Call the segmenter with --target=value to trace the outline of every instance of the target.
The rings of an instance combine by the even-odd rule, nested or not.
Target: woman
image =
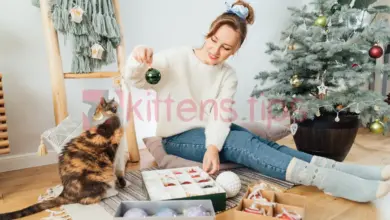
[[[252,6],[242,1],[233,4],[228,11],[217,17],[212,23],[202,48],[183,47],[166,50],[154,54],[153,49],[142,45],[135,48],[127,61],[125,75],[125,80],[131,82],[137,88],[155,90],[158,98],[155,103],[157,126],[157,135],[163,137],[163,145],[167,153],[198,162],[203,162],[203,169],[211,174],[219,170],[220,162],[228,161],[244,165],[269,176],[299,184],[317,187],[325,192],[334,196],[360,202],[368,202],[384,196],[390,191],[390,184],[384,181],[390,178],[390,166],[382,167],[351,165],[307,154],[266,140],[231,122],[236,116],[232,108],[234,96],[236,92],[237,83],[236,72],[224,61],[237,52],[246,38],[247,30],[247,25],[254,23],[254,12]],[[155,85],[148,83],[145,79],[145,72],[152,67],[161,71],[161,81]]]

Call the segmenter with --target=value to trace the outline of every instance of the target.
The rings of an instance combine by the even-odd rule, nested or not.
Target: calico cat
[[[114,98],[106,100],[103,96],[102,98],[101,96],[100,101],[95,109],[94,113],[92,117],[92,126],[96,126],[96,125],[101,123],[111,116],[115,115],[121,118],[118,111],[119,105],[117,101],[116,102]],[[120,141],[117,151],[117,157],[115,158],[114,167],[117,176],[124,176],[127,163],[129,159],[129,155],[127,151],[127,146],[126,137],[124,136]],[[114,191],[111,193],[115,194],[118,193]],[[126,121],[122,120],[122,124]],[[127,183],[122,183],[125,184]]]
[[[115,115],[111,115],[104,122],[85,131],[68,142],[60,154],[59,159],[59,172],[63,186],[63,190],[59,196],[51,200],[44,201],[33,205],[18,211],[0,214],[0,220],[6,220],[20,218],[62,205],[78,203],[83,205],[98,203],[104,198],[108,197],[109,190],[116,186],[123,188],[126,183],[123,176],[116,176],[114,172],[114,163],[116,152],[123,135],[123,129],[119,117]]]

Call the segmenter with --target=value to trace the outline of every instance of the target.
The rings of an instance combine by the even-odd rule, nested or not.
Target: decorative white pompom
[[[234,173],[230,171],[226,171],[224,172],[223,172],[217,176],[216,181],[226,192],[227,196],[227,198],[230,198],[235,196],[240,192],[241,186],[241,181],[239,177]]]

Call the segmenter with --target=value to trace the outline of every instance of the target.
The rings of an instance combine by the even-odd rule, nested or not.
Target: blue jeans
[[[242,165],[255,170],[265,175],[278,179],[285,180],[286,176],[286,171],[289,164],[293,157],[309,162],[313,156],[262,138],[235,124],[232,124],[230,133],[227,137],[223,147],[220,153],[220,163],[230,162]],[[169,154],[178,156],[190,160],[199,162],[203,162],[203,157],[206,151],[204,128],[196,128],[179,134],[168,137],[162,139],[162,143],[166,152]]]

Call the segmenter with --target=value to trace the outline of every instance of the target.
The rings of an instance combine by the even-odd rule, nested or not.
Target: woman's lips
[[[215,60],[219,58],[218,57],[213,55],[209,53],[208,55],[211,60]]]

